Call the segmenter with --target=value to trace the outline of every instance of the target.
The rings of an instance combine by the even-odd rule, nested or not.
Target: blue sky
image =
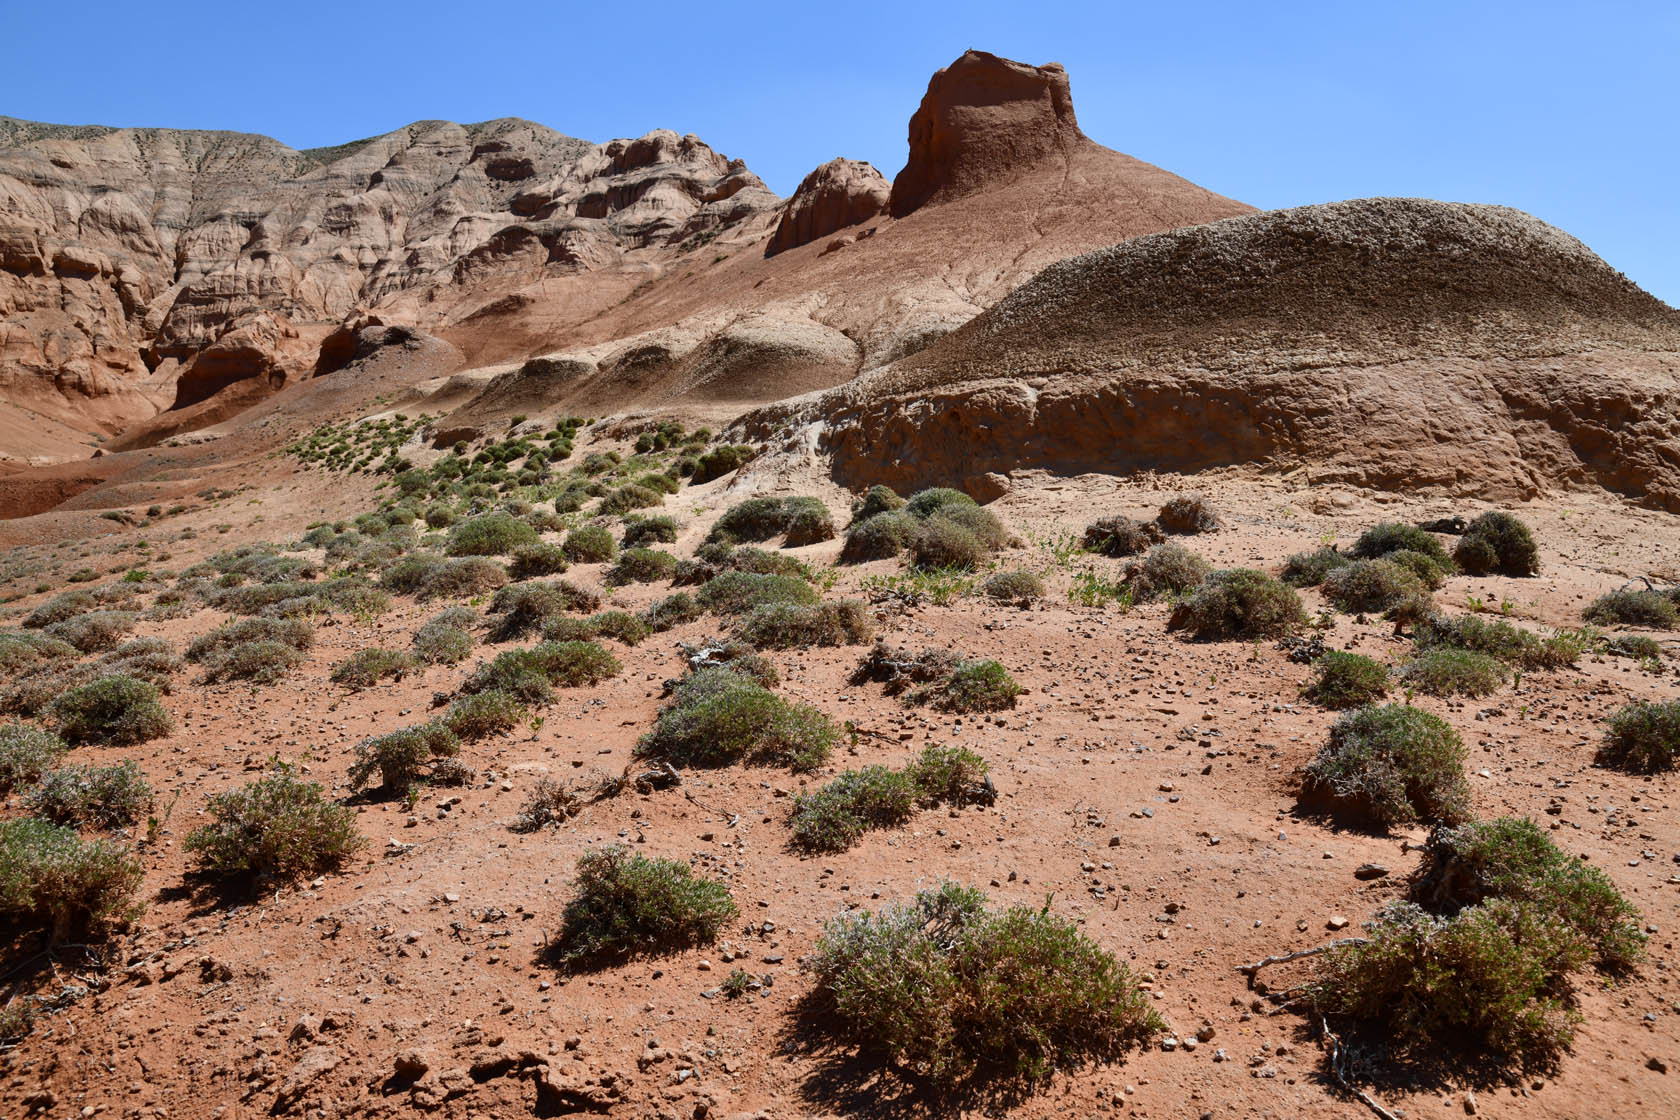
[[[296,147],[331,145],[430,117],[467,121],[518,115],[593,141],[640,134],[658,126],[696,133],[788,194],[808,169],[837,154],[870,160],[890,176],[904,163],[906,124],[932,72],[971,46],[1033,63],[1060,61],[1069,69],[1080,123],[1092,138],[1265,209],[1376,194],[1513,204],[1570,231],[1651,292],[1680,305],[1680,3],[1599,1],[1595,3],[1275,2],[797,4],[781,2],[493,5],[296,0],[279,5],[178,2],[74,4],[0,0],[5,59],[0,71],[0,114],[54,122],[220,128],[266,133]]]

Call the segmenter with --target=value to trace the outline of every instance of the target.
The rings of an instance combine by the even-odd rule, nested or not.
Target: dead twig
[[[1327,1021],[1321,1017],[1321,1029],[1331,1045],[1329,1058],[1331,1071],[1342,1088],[1354,1096],[1384,1120],[1400,1120],[1399,1116],[1386,1108],[1367,1092],[1354,1086],[1346,1076],[1345,1067],[1348,1061],[1346,1050],[1337,1036],[1329,1030]]]
[[[1342,946],[1367,944],[1367,938],[1351,937],[1337,940],[1315,948],[1296,951],[1279,955],[1269,956],[1251,964],[1237,966],[1237,971],[1247,976],[1252,981],[1261,969],[1268,966],[1287,962],[1317,955]]]

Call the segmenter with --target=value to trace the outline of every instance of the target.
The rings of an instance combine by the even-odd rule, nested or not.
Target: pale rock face
[[[615,267],[631,252],[672,252],[699,237],[713,237],[773,212],[780,202],[744,165],[718,154],[697,138],[664,131],[598,146],[511,118],[471,125],[426,121],[342,147],[299,152],[266,137],[227,133],[43,125],[0,117],[0,384],[11,407],[33,410],[90,433],[108,433],[167,408],[193,404],[239,381],[260,381],[274,387],[310,373],[318,358],[312,347],[341,323],[400,300],[406,319],[424,327],[444,320],[462,301],[555,275]]]

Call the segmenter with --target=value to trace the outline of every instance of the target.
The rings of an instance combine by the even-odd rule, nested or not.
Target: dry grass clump
[[[919,893],[913,902],[838,917],[826,924],[807,965],[814,987],[802,1005],[807,1017],[834,1041],[876,1056],[904,1076],[950,1089],[997,1079],[1028,1087],[1089,1062],[1114,1060],[1166,1028],[1122,962],[1082,934],[1074,923],[1033,908],[988,911],[981,891],[948,883]]]
[[[1636,702],[1623,707],[1613,714],[1595,760],[1599,765],[1631,773],[1652,774],[1673,771],[1680,753],[1680,701]]]
[[[384,588],[399,594],[411,594],[421,601],[443,598],[463,598],[488,593],[508,583],[508,574],[501,565],[482,557],[444,558],[431,553],[415,553],[404,557],[383,571],[379,580]]]
[[[1470,817],[1470,793],[1464,770],[1466,752],[1456,732],[1441,718],[1404,704],[1362,708],[1341,716],[1332,727],[1329,740],[1306,769],[1303,797],[1330,801],[1341,814],[1387,826],[1425,822],[1458,823]]]
[[[1169,623],[1170,629],[1188,629],[1197,639],[1218,640],[1282,637],[1306,623],[1306,613],[1295,590],[1262,572],[1248,569],[1214,571],[1175,609]]]
[[[1197,534],[1217,531],[1221,526],[1220,520],[1210,503],[1200,495],[1180,495],[1168,500],[1159,510],[1156,521],[1168,532],[1186,534]]]
[[[593,967],[642,955],[672,952],[714,941],[722,926],[740,913],[724,884],[694,875],[688,864],[633,854],[628,847],[619,845],[585,852],[577,862],[573,896],[562,914],[560,930],[547,953],[557,965],[574,968]]]
[[[55,662],[75,656],[76,650],[69,643],[38,633],[21,631],[0,632],[0,675],[10,676],[45,663]]]
[[[902,695],[914,688],[947,680],[961,661],[960,655],[947,649],[931,648],[918,652],[890,646],[879,638],[850,676],[849,683],[855,686],[868,682],[883,683],[888,696]]]
[[[1026,607],[1045,596],[1045,588],[1043,582],[1036,574],[1023,571],[1002,571],[988,577],[980,586],[981,593],[996,602],[1022,607]]]
[[[186,653],[187,660],[202,665],[206,684],[234,680],[248,680],[254,683],[271,683],[302,662],[303,652],[313,644],[313,626],[301,619],[247,618],[223,625],[189,644]]]
[[[1163,535],[1159,526],[1152,522],[1138,521],[1122,515],[1100,518],[1086,527],[1082,539],[1082,547],[1087,551],[1111,557],[1129,557],[1143,552],[1163,540]]]
[[[211,797],[207,808],[211,822],[189,833],[184,847],[204,872],[218,876],[290,881],[338,868],[363,845],[363,839],[356,831],[353,811],[326,798],[320,784],[304,782],[283,771]]]
[[[1527,525],[1513,515],[1502,511],[1490,511],[1473,520],[1462,535],[1453,555],[1459,567],[1466,571],[1477,574],[1492,572],[1513,576],[1530,576],[1538,574],[1540,566],[1537,546]]]

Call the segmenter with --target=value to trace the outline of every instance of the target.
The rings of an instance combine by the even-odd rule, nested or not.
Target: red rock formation
[[[869,221],[886,210],[892,189],[884,177],[868,162],[836,158],[823,164],[806,176],[784,207],[781,219],[766,251],[767,256],[819,240],[845,228]]]

